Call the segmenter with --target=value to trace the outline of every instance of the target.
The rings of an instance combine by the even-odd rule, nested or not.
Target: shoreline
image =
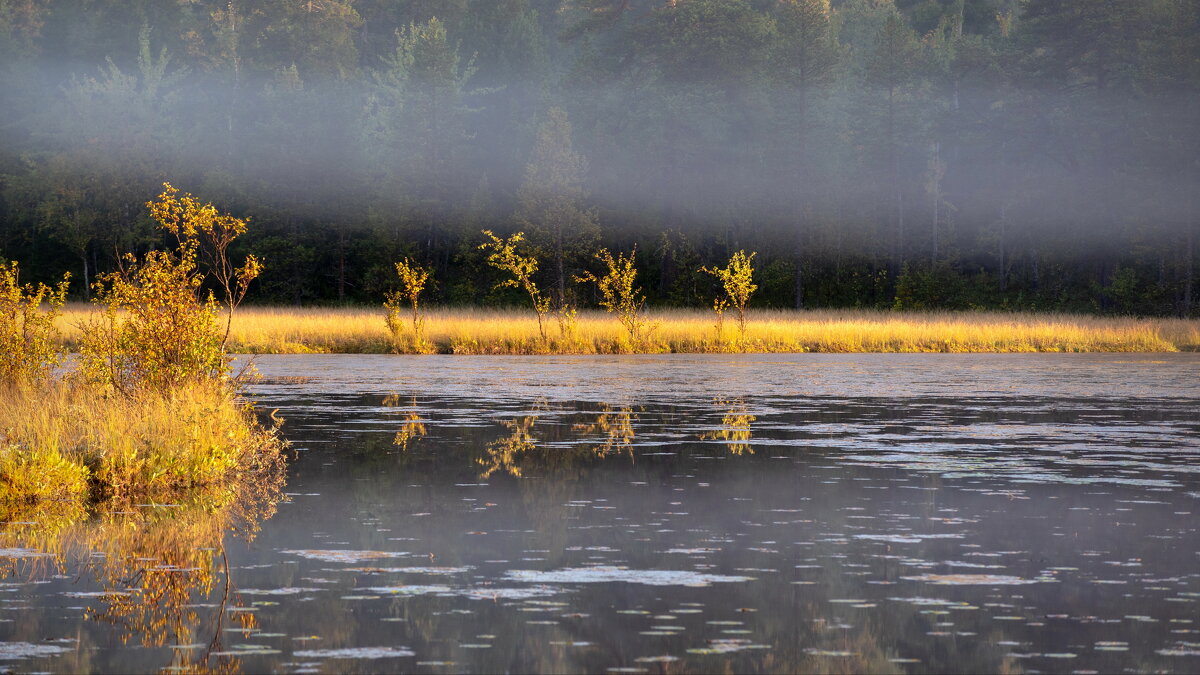
[[[748,312],[745,339],[739,339],[736,317],[726,313],[719,338],[712,311],[674,309],[645,312],[652,329],[644,342],[632,345],[614,316],[600,311],[580,311],[574,331],[564,336],[551,316],[547,320],[547,339],[541,340],[535,315],[524,309],[434,309],[425,313],[425,344],[416,350],[411,339],[398,342],[385,329],[383,308],[298,308],[261,306],[242,308],[234,317],[228,351],[246,354],[335,354],[430,353],[472,355],[523,355],[701,353],[1025,353],[1083,352],[1142,353],[1200,351],[1200,319],[1106,317],[1081,315],[983,312],[902,312],[883,310],[755,310]],[[74,349],[79,331],[77,324],[96,310],[88,304],[77,303],[66,306],[58,322],[66,349]]]

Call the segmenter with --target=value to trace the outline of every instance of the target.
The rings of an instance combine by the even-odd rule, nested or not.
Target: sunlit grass
[[[737,326],[727,321],[719,339],[713,313],[695,310],[649,311],[648,318],[655,327],[641,352],[972,352],[1107,351],[1150,352],[1200,349],[1200,320],[1150,319],[1054,314],[948,312],[915,313],[855,310],[780,311],[758,310],[749,312],[744,341],[738,337]],[[536,317],[530,310],[436,309],[428,312],[424,335],[438,353],[482,354],[607,353],[629,351],[622,327],[611,315],[597,311],[580,313],[575,335],[564,339],[552,325],[546,342],[540,339]],[[327,309],[244,308],[234,319],[229,349],[242,353],[385,353],[397,350],[384,322],[383,311],[365,308]],[[69,347],[73,347],[79,332],[74,326],[91,308],[85,305],[68,306],[59,322]]]
[[[0,388],[0,503],[51,500],[172,499],[187,491],[206,490],[225,491],[238,481],[260,474],[277,472],[282,460],[283,443],[272,429],[260,426],[249,409],[235,401],[223,384],[202,382],[167,394],[149,394],[128,398],[101,391],[73,379],[54,380],[34,385]]]

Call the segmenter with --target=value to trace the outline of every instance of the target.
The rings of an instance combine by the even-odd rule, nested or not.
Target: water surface
[[[21,522],[6,524],[9,577],[0,586],[0,664],[19,671],[153,671],[173,666],[300,672],[393,671],[433,672],[796,671],[904,672],[1200,670],[1200,539],[1196,527],[1200,493],[1200,355],[873,355],[554,357],[271,356],[256,360],[264,378],[250,393],[266,411],[278,408],[297,453],[282,501],[224,521],[181,506],[147,506],[138,514],[110,515],[102,536],[20,537]]]

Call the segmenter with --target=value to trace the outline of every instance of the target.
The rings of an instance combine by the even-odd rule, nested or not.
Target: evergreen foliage
[[[562,320],[576,309],[569,283],[596,248],[643,251],[642,279],[649,304],[702,307],[709,303],[694,270],[723,264],[736,250],[758,250],[763,287],[751,303],[766,307],[941,307],[1196,315],[1196,235],[1200,225],[1200,11],[1192,0],[475,0],[268,2],[20,1],[0,5],[0,258],[21,260],[27,281],[53,285],[70,271],[78,298],[124,265],[117,251],[144,254],[176,245],[141,206],[168,175],[255,219],[255,228],[227,247],[233,258],[253,250],[271,262],[255,282],[259,302],[375,304],[399,283],[391,265],[408,255],[444,282],[422,296],[427,303],[511,305],[513,294],[494,290],[478,231],[527,232],[545,263],[530,276]],[[240,294],[231,270],[204,280],[200,290]]]

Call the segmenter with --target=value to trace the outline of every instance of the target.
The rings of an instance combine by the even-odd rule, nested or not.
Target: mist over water
[[[659,0],[358,2],[329,0],[261,6],[236,3],[35,3],[6,24],[2,145],[5,179],[0,256],[37,259],[45,270],[109,266],[113,249],[155,245],[141,207],[164,179],[257,221],[250,247],[272,255],[261,289],[268,297],[301,301],[336,295],[366,299],[382,292],[387,257],[414,253],[447,278],[480,265],[468,252],[480,228],[540,230],[549,227],[522,211],[522,187],[554,191],[554,185],[529,185],[535,147],[556,107],[568,120],[549,137],[557,152],[577,155],[579,171],[545,165],[541,174],[573,186],[572,205],[595,218],[566,224],[570,268],[585,268],[595,241],[618,249],[640,244],[652,299],[673,304],[698,303],[695,281],[680,271],[745,248],[760,250],[765,304],[858,304],[1007,305],[1163,313],[1191,311],[1200,145],[1197,10],[1191,2],[836,1]],[[488,285],[447,282],[433,292],[450,302],[488,301]],[[917,300],[905,299],[896,284],[906,265],[916,274]]]

